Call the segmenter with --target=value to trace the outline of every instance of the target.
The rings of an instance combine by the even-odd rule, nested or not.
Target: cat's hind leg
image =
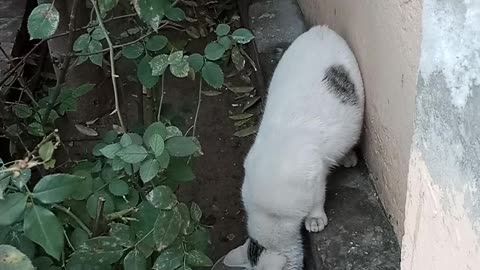
[[[346,154],[340,162],[340,166],[341,165],[347,168],[356,166],[358,162],[358,158],[354,150],[352,149]]]
[[[312,208],[309,213],[305,219],[305,226],[308,232],[319,232],[323,230],[328,223],[328,219],[326,214],[324,210],[325,199],[326,195],[326,179],[322,179],[319,183],[314,195],[314,200]]]

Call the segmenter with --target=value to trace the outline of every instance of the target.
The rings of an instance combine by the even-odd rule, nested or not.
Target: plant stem
[[[100,231],[101,224],[104,210],[105,203],[106,201],[103,197],[99,197],[97,201],[96,214],[96,216],[94,222],[94,227],[93,232],[94,236],[95,236],[99,235]]]
[[[61,85],[65,82],[66,74],[70,64],[71,57],[70,55],[66,55],[63,62],[58,75],[57,82],[53,90],[53,94],[51,99],[42,118],[42,126],[45,126],[48,121],[51,112],[61,92]],[[73,48],[74,40],[75,32],[74,32],[76,21],[76,13],[79,1],[80,0],[73,0],[72,9],[71,9],[69,25],[69,33],[67,43],[67,48],[70,52]]]
[[[201,77],[200,80],[198,94],[198,100],[195,117],[194,119],[192,135],[195,136],[196,132],[196,127],[199,113],[202,99],[202,84],[203,80]]]
[[[161,115],[161,111],[163,103],[164,95],[164,79],[165,75],[162,75],[161,80],[161,94],[159,103],[158,108],[157,117],[157,121],[160,121]]]
[[[105,28],[99,9],[97,5],[97,0],[91,0],[92,3],[96,14],[99,25],[105,33],[105,37],[107,41],[109,48],[110,59],[111,75],[112,82],[114,94],[115,104],[115,109],[117,113],[118,119],[123,132],[127,132],[122,118],[121,112],[118,92],[117,88],[116,79],[118,76],[115,71],[115,67],[114,50],[113,45],[110,38],[106,28]]]
[[[76,251],[76,250],[70,240],[65,230],[63,230],[63,233],[67,242],[67,243],[72,250],[75,251]]]
[[[106,215],[106,219],[108,223],[109,222],[118,219],[135,212],[138,211],[138,208],[134,207],[130,207],[132,208],[129,208],[116,212]]]
[[[68,209],[63,206],[57,204],[53,204],[52,207],[63,212],[69,216],[77,222],[78,224],[89,236],[90,238],[93,234],[92,231],[87,227],[83,221]]]
[[[113,49],[116,49],[125,47],[136,43],[140,41],[141,41],[149,36],[153,33],[153,31],[149,31],[144,35],[135,40],[121,44],[115,45],[113,45]],[[100,53],[109,52],[111,48],[107,48],[96,52],[84,53],[77,53],[71,54],[74,56],[87,56],[94,55]]]

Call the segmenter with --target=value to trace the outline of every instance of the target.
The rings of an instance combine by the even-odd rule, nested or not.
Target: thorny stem
[[[161,111],[163,103],[164,95],[164,79],[165,75],[164,74],[161,78],[161,94],[159,103],[158,108],[157,117],[157,121],[160,121],[161,115]]]
[[[97,5],[97,0],[91,0],[93,6],[96,14],[99,25],[102,29],[105,34],[106,39],[109,47],[110,65],[111,69],[111,76],[114,94],[115,104],[115,108],[118,117],[119,123],[123,132],[127,132],[122,118],[120,107],[120,105],[118,91],[116,81],[116,79],[118,76],[115,71],[115,67],[114,50],[113,45],[110,38],[106,28],[105,28],[99,9]]]
[[[56,103],[57,100],[60,95],[61,91],[61,85],[65,82],[66,74],[70,64],[71,57],[70,55],[66,55],[62,64],[57,80],[57,82],[53,90],[53,94],[49,104],[46,110],[42,120],[42,125],[45,126],[49,118],[51,112]],[[73,0],[72,9],[71,9],[69,25],[69,33],[67,43],[67,49],[71,51],[73,47],[75,32],[74,32],[76,20],[76,11],[78,6],[79,0]]]
[[[198,94],[198,100],[195,117],[194,119],[192,135],[195,137],[196,129],[197,122],[200,109],[202,98],[202,84],[203,80],[201,77],[200,80]]]
[[[63,212],[69,216],[78,223],[78,224],[90,237],[93,235],[91,230],[87,227],[83,221],[73,213],[72,213],[70,209],[68,209],[63,206],[57,204],[53,204],[52,207],[58,210]]]

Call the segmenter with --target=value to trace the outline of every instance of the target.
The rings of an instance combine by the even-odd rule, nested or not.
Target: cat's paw
[[[305,226],[307,231],[312,232],[319,232],[323,230],[327,225],[328,223],[328,219],[325,213],[323,212],[320,216],[316,217],[318,216],[312,217],[314,216],[308,216],[305,221]]]
[[[358,159],[356,153],[353,151],[351,151],[342,159],[341,164],[341,165],[347,168],[354,167],[357,165],[358,161]]]

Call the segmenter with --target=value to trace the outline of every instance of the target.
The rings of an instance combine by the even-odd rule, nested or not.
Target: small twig
[[[0,86],[4,85],[5,82],[15,73],[17,69],[23,65],[31,54],[47,40],[42,40],[36,44],[25,56],[23,56],[21,60],[8,72],[0,82]]]
[[[67,71],[70,65],[71,55],[66,55],[63,62],[58,75],[57,82],[52,92],[53,92],[51,99],[47,107],[44,116],[43,114],[42,125],[44,126],[47,124],[50,114],[61,92],[61,87],[65,81]],[[79,1],[80,0],[73,0],[72,7],[70,15],[69,28],[69,33],[67,41],[67,48],[70,52],[72,50],[74,42],[75,32],[74,32],[76,21],[76,13]]]
[[[76,251],[75,247],[74,247],[69,238],[65,230],[63,230],[63,233],[67,242],[67,243],[72,250],[75,251]]]
[[[122,218],[127,215],[134,213],[138,211],[138,208],[134,207],[130,207],[132,208],[129,208],[116,212],[106,215],[106,219],[108,223],[109,222],[118,219]]]
[[[199,113],[201,105],[202,97],[202,84],[203,80],[204,79],[200,78],[200,81],[198,93],[198,100],[195,117],[194,119],[192,135],[195,136],[196,132],[196,127]]]
[[[99,9],[97,5],[97,0],[91,0],[92,4],[93,4],[99,25],[105,33],[105,37],[107,41],[109,48],[110,60],[111,72],[111,76],[114,94],[115,104],[115,109],[117,113],[118,119],[123,132],[127,132],[122,118],[121,112],[118,92],[117,88],[116,79],[118,76],[115,71],[115,67],[114,50],[113,45],[110,38],[106,28],[105,27],[102,20]]]
[[[256,73],[257,69],[256,65],[253,59],[245,52],[243,48],[239,46],[239,49],[241,53],[245,56],[250,63],[250,64]]]
[[[83,221],[72,212],[71,211],[71,210],[66,208],[63,206],[57,204],[53,204],[52,207],[63,212],[69,216],[77,222],[78,224],[89,236],[90,237],[93,235],[91,230],[87,227]]]
[[[164,95],[164,79],[165,75],[162,75],[161,80],[161,94],[159,103],[158,108],[157,117],[157,121],[160,121],[161,119],[161,111],[163,103]]]
[[[94,219],[94,224],[93,233],[95,236],[98,235],[100,230],[101,224],[103,220],[103,216],[104,208],[106,200],[102,197],[99,197],[97,201],[96,214],[95,221]]]

